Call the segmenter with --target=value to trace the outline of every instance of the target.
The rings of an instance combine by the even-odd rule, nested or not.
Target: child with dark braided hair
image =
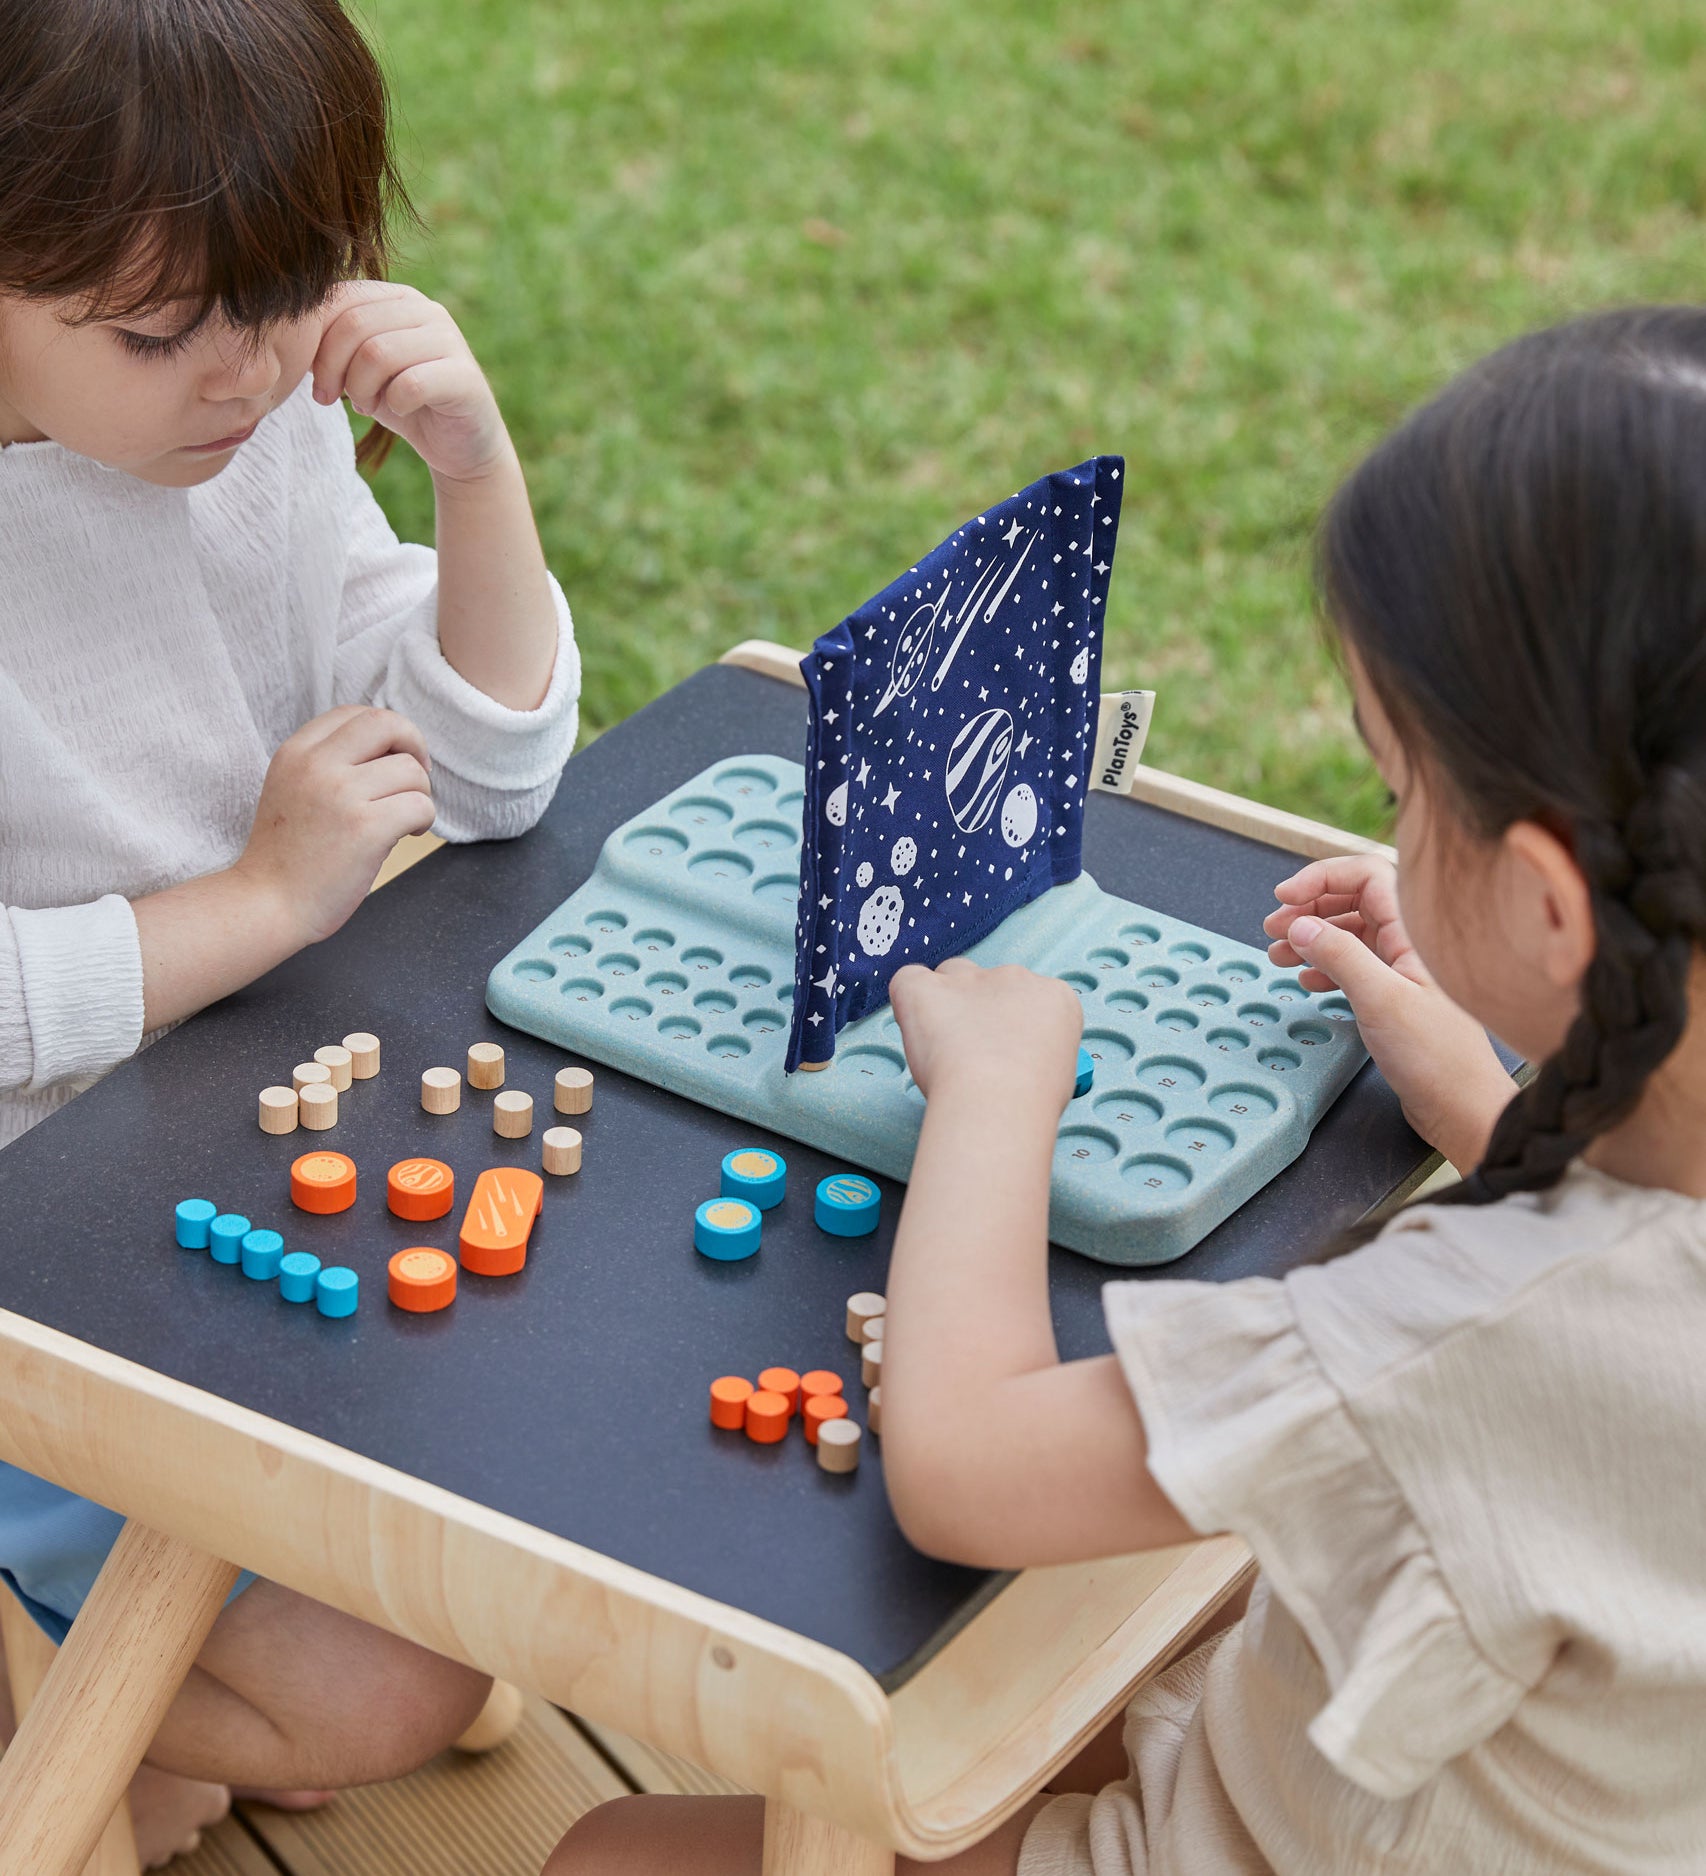
[[[1246,1614],[1141,1690],[1122,1719],[1012,1822],[943,1869],[965,1876],[1199,1876],[1698,1871],[1706,1866],[1706,1354],[1706,309],[1667,308],[1602,315],[1513,343],[1464,375],[1383,443],[1336,495],[1319,534],[1319,578],[1371,752],[1396,796],[1398,870],[1366,857],[1315,862],[1278,886],[1269,955],[1316,989],[1339,985],[1414,1125],[1466,1178],[1280,1279],[1115,1281],[1104,1292],[1113,1355],[1061,1363],[1050,1332],[1044,1244],[1052,1134],[1071,1089],[1079,1002],[1064,985],[961,961],[896,974],[892,999],[928,1109],[887,1286],[883,1469],[901,1525],[924,1550],[982,1567],[1025,1567],[1239,1532],[1261,1565]],[[757,1801],[645,1798],[595,1810],[561,1845],[550,1876],[658,1867],[731,1875],[759,1868]],[[1487,1029],[1539,1066],[1520,1093],[1499,1067]]]

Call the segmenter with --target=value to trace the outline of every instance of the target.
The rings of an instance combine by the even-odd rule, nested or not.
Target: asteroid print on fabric
[[[1014,910],[1080,872],[1082,812],[1093,750],[1103,618],[1119,522],[1123,460],[1101,457],[1042,479],[971,521],[815,645],[802,664],[811,703],[794,1011],[787,1067],[831,1059],[836,1031],[886,1002],[889,979],[906,962],[934,964],[971,948]]]

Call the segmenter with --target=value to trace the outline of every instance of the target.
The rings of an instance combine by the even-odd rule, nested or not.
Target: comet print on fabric
[[[1093,754],[1103,618],[1118,529],[1124,461],[1104,456],[1043,479],[965,524],[901,578],[818,641],[802,663],[811,703],[794,1008],[787,1067],[831,1059],[838,1030],[886,1002],[890,976],[907,962],[938,963],[975,945],[1013,911],[1080,872],[1082,811]]]

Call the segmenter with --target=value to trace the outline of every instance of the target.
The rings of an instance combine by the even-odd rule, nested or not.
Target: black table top
[[[883,1222],[874,1239],[833,1241],[812,1225],[810,1194],[833,1161],[600,1067],[580,1175],[550,1181],[525,1272],[508,1280],[463,1275],[457,1302],[438,1316],[406,1316],[385,1300],[385,1262],[408,1243],[453,1248],[465,1198],[485,1165],[536,1166],[560,1052],[495,1022],[482,1003],[489,967],[587,877],[609,830],[717,759],[752,750],[799,757],[804,744],[804,694],[752,673],[714,666],[680,685],[575,757],[541,826],[519,841],[443,849],[367,900],[342,931],[187,1023],[7,1149],[0,1161],[0,1306],[841,1650],[894,1686],[1004,1580],[922,1558],[900,1537],[882,1490],[880,1441],[850,1479],[825,1476],[799,1435],[772,1449],[709,1428],[705,1392],[712,1377],[778,1365],[839,1370],[859,1414],[858,1357],[842,1331],[846,1296],[882,1286],[901,1192],[886,1180]],[[1284,1271],[1410,1176],[1427,1155],[1373,1067],[1366,1067],[1323,1122],[1304,1156],[1165,1275],[1215,1279]],[[1084,861],[1109,891],[1253,943],[1276,881],[1297,862],[1276,849],[1133,802],[1091,795]],[[173,1242],[174,1203],[205,1196],[362,1277],[359,1314],[336,1322]],[[777,1147],[790,1163],[788,1201],[766,1217],[763,1251],[745,1264],[714,1265],[691,1250],[693,1207],[715,1191],[721,1156],[745,1141]],[[255,1096],[322,1045],[360,1028],[382,1037],[383,1073],[343,1095],[336,1129],[276,1138],[258,1132]],[[508,1084],[535,1095],[535,1134],[515,1143],[491,1133],[490,1096],[467,1090],[453,1118],[420,1111],[418,1075],[485,1038],[508,1050]],[[1060,1347],[1068,1358],[1106,1349],[1099,1289],[1115,1272],[1057,1248],[1050,1273]],[[418,1152],[449,1160],[457,1174],[458,1206],[436,1224],[403,1224],[384,1208],[386,1167]],[[358,1205],[337,1218],[308,1217],[288,1202],[288,1164],[317,1144],[348,1152],[361,1169]]]

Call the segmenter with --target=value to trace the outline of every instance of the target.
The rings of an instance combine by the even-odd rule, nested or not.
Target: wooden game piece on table
[[[335,1266],[322,1269],[316,1277],[314,1298],[317,1310],[322,1316],[335,1319],[348,1317],[356,1313],[359,1297],[359,1276],[349,1267]]]
[[[777,1366],[762,1371],[758,1377],[758,1390],[780,1395],[787,1401],[790,1417],[799,1411],[801,1378],[797,1372],[787,1367]]]
[[[747,1403],[757,1390],[744,1377],[724,1376],[716,1379],[709,1385],[710,1419],[713,1426],[727,1430],[741,1430],[744,1426]]]
[[[424,1157],[415,1157],[396,1162],[387,1173],[387,1207],[395,1216],[410,1221],[427,1221],[447,1215],[454,1203],[454,1175],[450,1166],[441,1160]]]
[[[533,1102],[530,1094],[517,1090],[507,1090],[496,1094],[493,1105],[493,1132],[503,1138],[525,1138],[531,1133],[533,1124]]]
[[[298,1091],[298,1113],[300,1124],[309,1130],[327,1130],[337,1123],[339,1111],[339,1097],[336,1089],[328,1083],[308,1083]]]
[[[849,1418],[833,1418],[823,1421],[816,1441],[818,1465],[824,1471],[836,1474],[847,1474],[856,1471],[859,1462],[862,1433],[859,1425]]]
[[[188,1249],[208,1249],[210,1244],[210,1230],[212,1222],[219,1214],[219,1208],[211,1201],[199,1198],[181,1200],[175,1207],[174,1224],[176,1242],[180,1247]]]
[[[781,1156],[764,1149],[742,1147],[724,1156],[720,1170],[720,1194],[724,1197],[744,1199],[765,1212],[782,1203],[786,1189],[787,1166]]]
[[[408,1247],[394,1254],[387,1265],[389,1300],[397,1307],[412,1313],[430,1313],[446,1308],[456,1295],[457,1267],[455,1260],[437,1247]]]
[[[869,1430],[873,1436],[881,1437],[881,1385],[871,1387],[867,1400],[867,1421]]]
[[[378,1076],[381,1059],[381,1046],[378,1038],[369,1032],[353,1032],[342,1039],[342,1047],[349,1052],[351,1059],[351,1074],[354,1079],[369,1079]]]
[[[282,1299],[292,1303],[306,1303],[314,1299],[316,1285],[321,1269],[321,1260],[312,1254],[304,1252],[291,1252],[282,1259],[278,1277],[279,1292]]]
[[[298,1093],[306,1085],[331,1085],[331,1070],[316,1060],[299,1064],[292,1071],[293,1086]]]
[[[272,1135],[288,1135],[296,1130],[298,1123],[298,1095],[294,1088],[274,1086],[263,1089],[259,1095],[258,1114],[260,1130]]]
[[[861,1352],[861,1382],[868,1388],[880,1384],[883,1352],[883,1345],[881,1341],[871,1341],[864,1345]]]
[[[253,1229],[243,1238],[241,1246],[241,1268],[245,1276],[256,1281],[270,1281],[276,1278],[284,1253],[284,1241],[281,1234],[272,1229]]]
[[[341,1093],[351,1086],[353,1057],[350,1051],[341,1045],[329,1044],[316,1049],[313,1059],[328,1069],[333,1087]]]
[[[747,1437],[756,1443],[767,1444],[777,1443],[785,1438],[791,1417],[789,1401],[784,1395],[761,1389],[754,1392],[746,1399],[743,1424]]]
[[[866,1338],[864,1331],[865,1323],[884,1314],[886,1307],[885,1299],[880,1293],[862,1292],[849,1297],[846,1306],[846,1334],[848,1339],[856,1344],[862,1344]]]
[[[819,1228],[834,1236],[855,1237],[867,1235],[877,1230],[881,1200],[880,1190],[872,1180],[858,1174],[842,1173],[827,1177],[819,1182],[814,1196],[814,1218]]]
[[[321,1149],[304,1154],[293,1163],[290,1170],[290,1195],[293,1204],[302,1211],[325,1215],[340,1213],[353,1208],[357,1194],[357,1169],[353,1160],[343,1153]]]
[[[459,1235],[461,1266],[480,1275],[497,1276],[514,1274],[524,1268],[532,1225],[543,1206],[543,1182],[540,1176],[522,1168],[487,1168],[477,1179]]]
[[[554,1105],[557,1112],[573,1115],[586,1114],[592,1105],[594,1078],[590,1070],[574,1067],[567,1067],[557,1072],[554,1083]]]
[[[544,1172],[551,1175],[564,1176],[576,1173],[581,1169],[583,1142],[581,1134],[573,1128],[553,1127],[546,1130],[542,1137],[542,1163]]]
[[[505,1055],[502,1046],[494,1043],[484,1042],[471,1045],[467,1053],[467,1078],[470,1087],[483,1090],[501,1089],[505,1079]]]
[[[755,1254],[760,1247],[762,1232],[762,1213],[747,1200],[717,1198],[702,1202],[694,1212],[693,1245],[703,1255],[716,1261],[739,1261]]]
[[[883,1342],[886,1317],[878,1316],[870,1320],[865,1326],[864,1343],[868,1344],[874,1342],[879,1343]]]
[[[818,1395],[805,1400],[801,1418],[807,1442],[814,1446],[818,1444],[822,1426],[827,1422],[844,1418],[849,1412],[848,1403],[840,1396]]]
[[[462,1078],[459,1072],[447,1067],[432,1067],[423,1072],[421,1079],[421,1106],[426,1111],[439,1116],[454,1113],[460,1105]]]
[[[212,1260],[225,1265],[236,1265],[240,1263],[242,1242],[252,1229],[250,1220],[242,1215],[233,1213],[216,1216],[209,1226],[209,1248]]]
[[[829,1370],[814,1370],[803,1373],[800,1378],[799,1396],[802,1409],[813,1398],[841,1397],[845,1391],[841,1376]]]

